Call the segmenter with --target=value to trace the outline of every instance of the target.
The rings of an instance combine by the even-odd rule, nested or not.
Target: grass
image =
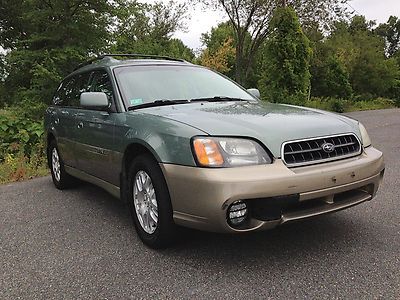
[[[44,156],[45,155],[37,154],[32,155],[30,159],[26,158],[21,152],[16,154],[6,154],[5,158],[0,164],[0,184],[12,182],[25,180],[48,175],[49,173],[46,160]]]

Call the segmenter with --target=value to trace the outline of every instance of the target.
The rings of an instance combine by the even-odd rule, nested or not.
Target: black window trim
[[[53,101],[52,101],[54,106],[62,108],[69,108],[78,109],[82,109],[82,107],[80,106],[65,105],[65,104],[58,105],[54,103],[54,99],[56,95],[56,94],[64,84],[65,84],[70,80],[77,77],[77,76],[82,75],[89,73],[89,78],[87,83],[91,82],[90,81],[92,71],[86,71],[82,72],[71,74],[64,78],[59,85],[53,97]]]
[[[96,68],[93,68],[89,70],[79,72],[75,72],[67,76],[61,81],[53,95],[52,101],[52,105],[61,108],[83,109],[88,110],[92,110],[96,111],[96,109],[91,109],[85,108],[81,106],[73,106],[69,105],[59,104],[58,105],[54,103],[54,98],[55,98],[58,91],[59,91],[63,84],[64,84],[69,80],[77,76],[89,73],[89,78],[87,84],[90,85],[91,81],[92,83],[94,73],[97,71],[102,71],[106,73],[107,73],[109,79],[111,84],[112,99],[114,106],[113,110],[109,110],[107,111],[111,113],[120,112],[121,110],[118,105],[116,99],[116,91],[117,87],[116,86],[113,82],[113,73],[106,68],[104,67],[100,67]],[[112,104],[111,107],[113,106]]]

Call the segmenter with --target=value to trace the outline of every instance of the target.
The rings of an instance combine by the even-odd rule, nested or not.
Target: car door
[[[77,166],[75,154],[75,136],[76,130],[75,119],[76,109],[73,102],[73,97],[76,81],[76,77],[69,77],[62,82],[57,90],[53,99],[53,103],[54,105],[51,110],[54,129],[56,131],[57,139],[57,143],[61,157],[66,165],[73,167]]]
[[[89,92],[102,92],[106,93],[109,99],[109,107],[108,111],[82,107],[77,115],[77,154],[78,168],[87,173],[111,183],[118,185],[117,179],[114,174],[111,162],[112,158],[112,150],[114,129],[115,115],[114,95],[110,79],[108,73],[104,70],[97,70],[92,73],[89,86]]]

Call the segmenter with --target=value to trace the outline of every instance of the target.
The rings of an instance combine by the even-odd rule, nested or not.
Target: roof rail
[[[143,54],[139,54],[133,53],[135,54],[108,54],[100,55],[80,64],[73,71],[77,70],[82,67],[90,64],[98,60],[100,60],[106,57],[125,57],[140,58],[159,59],[169,60],[172,61],[185,62],[185,60],[181,59],[174,58],[167,56],[151,55]]]

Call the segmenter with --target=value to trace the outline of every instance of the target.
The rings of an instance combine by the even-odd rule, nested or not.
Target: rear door
[[[87,173],[111,183],[115,185],[119,185],[118,175],[115,175],[116,171],[112,166],[112,146],[114,142],[114,135],[115,112],[114,94],[109,76],[106,70],[96,70],[91,75],[89,87],[89,91],[94,92],[104,92],[108,96],[109,102],[109,107],[108,111],[82,107],[77,115],[77,152],[78,168]]]

